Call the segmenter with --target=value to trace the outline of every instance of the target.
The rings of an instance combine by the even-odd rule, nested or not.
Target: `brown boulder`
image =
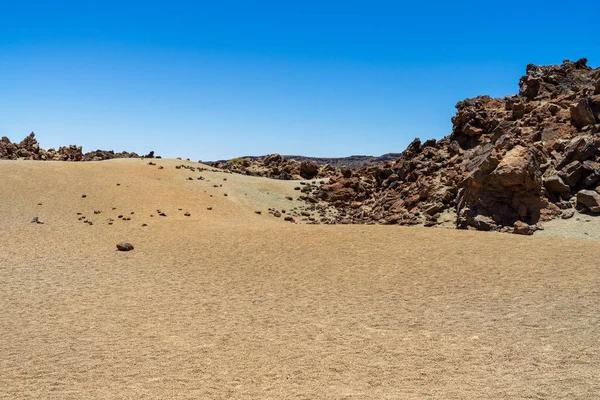
[[[570,112],[572,124],[576,127],[580,129],[588,125],[592,125],[596,123],[594,115],[591,108],[589,99],[583,98],[576,103],[571,105]]]
[[[562,179],[558,175],[554,175],[547,178],[543,181],[545,188],[551,193],[555,193],[562,194],[570,192],[570,187],[564,183]]]
[[[516,221],[513,225],[513,232],[514,234],[527,235],[533,235],[534,231],[534,229],[529,225],[521,221]]]
[[[600,213],[600,194],[593,190],[582,190],[577,193],[577,203],[582,205],[586,208],[593,213]]]
[[[317,176],[319,172],[319,167],[317,163],[308,161],[304,161],[300,163],[299,171],[299,175],[303,177],[301,178],[307,179],[311,179]]]

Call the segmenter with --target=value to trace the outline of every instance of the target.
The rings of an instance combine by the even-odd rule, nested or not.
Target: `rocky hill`
[[[498,230],[529,234],[540,227],[539,223],[558,216],[565,218],[572,216],[571,208],[577,207],[592,212],[600,212],[600,69],[588,68],[586,58],[575,62],[565,61],[560,65],[541,66],[529,65],[519,83],[519,93],[502,99],[482,96],[457,102],[452,133],[440,141],[430,140],[424,143],[416,138],[397,160],[353,170],[347,169],[332,177],[328,184],[314,188],[305,200],[313,202],[326,202],[339,209],[338,223],[424,224],[429,227],[438,224],[441,212],[450,211],[456,213],[456,227],[483,230]]]

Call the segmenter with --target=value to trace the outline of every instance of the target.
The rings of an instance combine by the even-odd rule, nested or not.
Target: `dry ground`
[[[163,171],[136,159],[94,163],[0,162],[0,398],[81,399],[501,399],[597,399],[600,395],[600,246],[598,241],[392,226],[356,226],[294,225],[255,210],[290,205],[287,195],[297,196],[292,183],[211,172],[194,173],[173,168],[177,161],[157,160]],[[135,244],[134,252],[115,252],[115,243],[125,240]],[[76,219],[78,211],[95,222],[91,226]],[[186,181],[187,176],[205,175],[206,181]],[[131,217],[131,222],[117,219],[118,213]],[[37,215],[44,224],[29,223]],[[158,208],[168,216],[155,215]]]

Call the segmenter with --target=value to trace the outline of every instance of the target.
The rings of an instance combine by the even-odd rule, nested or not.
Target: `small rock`
[[[261,215],[262,213],[262,211],[254,211],[256,214]]]
[[[144,227],[149,226],[145,223],[141,225],[143,226],[141,227]]]
[[[524,222],[520,221],[516,221],[513,225],[513,232],[514,234],[527,235],[531,235],[534,233],[534,229],[529,225]]]
[[[163,212],[161,212],[157,215],[165,217],[168,216]]]
[[[39,219],[37,216],[35,217],[31,220],[31,223],[38,223]]]
[[[116,246],[119,251],[130,251],[134,249],[134,246],[131,244],[127,242],[120,242],[122,243],[118,243]]]
[[[574,210],[567,210],[562,213],[561,218],[566,220],[572,218],[574,216],[575,212]]]
[[[80,197],[85,198],[88,196],[86,194],[81,194],[83,195]]]
[[[275,211],[275,213],[273,215],[278,218],[281,217],[281,213],[277,211]]]
[[[212,207],[207,207],[207,210],[211,210],[214,208]]]
[[[183,214],[185,215],[183,216],[189,216],[187,217],[191,216],[191,213],[187,212]]]
[[[291,222],[295,222],[294,218],[291,216],[287,216],[283,219],[286,221]]]

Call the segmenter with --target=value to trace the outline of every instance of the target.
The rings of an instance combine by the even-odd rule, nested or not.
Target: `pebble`
[[[120,242],[122,243],[118,243],[116,246],[119,251],[130,251],[134,249],[134,247],[131,243],[125,242]]]

